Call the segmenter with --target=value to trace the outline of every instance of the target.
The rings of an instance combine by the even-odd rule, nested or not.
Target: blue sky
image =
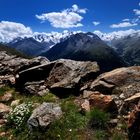
[[[92,31],[99,30],[103,32],[108,32],[131,29],[139,29],[140,7],[140,0],[0,0],[0,22],[5,21],[13,22],[22,24],[26,27],[30,27],[33,32],[47,32],[56,31],[60,32],[64,30],[77,31],[77,30],[88,31]]]

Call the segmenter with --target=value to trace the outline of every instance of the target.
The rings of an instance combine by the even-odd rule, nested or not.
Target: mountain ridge
[[[74,35],[73,35],[64,41],[57,44],[52,48],[45,53],[41,54],[42,56],[46,56],[47,58],[51,60],[55,60],[60,58],[69,59],[80,61],[97,61],[101,67],[105,70],[107,67],[107,69],[111,69],[111,67],[116,67],[123,66],[123,62],[120,57],[118,57],[116,52],[103,41],[96,35],[92,33],[78,33]]]

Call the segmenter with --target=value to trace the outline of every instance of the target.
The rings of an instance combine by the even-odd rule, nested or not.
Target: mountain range
[[[77,60],[96,61],[105,67],[104,65],[108,65],[110,67],[122,66],[123,61],[129,65],[139,65],[140,63],[140,31],[115,32],[111,34],[104,34],[100,32],[89,33],[77,32],[70,32],[66,31],[62,33],[53,32],[49,34],[47,33],[34,33],[32,37],[25,37],[23,38],[19,37],[15,39],[10,42],[6,43],[7,46],[10,46],[10,48],[14,48],[20,52],[21,52],[26,55],[31,56],[36,56],[41,55],[45,56],[51,60],[55,60],[59,58],[67,58]]]
[[[118,39],[114,39],[110,42],[112,47],[115,47],[116,49],[116,50],[121,57],[123,57],[123,58],[128,64],[128,65],[132,66],[130,65],[140,65],[140,35],[136,33],[134,34],[132,34],[127,36],[123,38]]]
[[[72,32],[68,32],[66,31],[62,33],[53,32],[49,34],[43,33],[37,33],[37,32],[32,35],[34,36],[26,37],[19,37],[14,39],[10,42],[9,42],[5,44],[11,47],[14,48],[19,51],[27,55],[32,56],[37,56],[44,52],[45,52],[55,45],[56,44],[63,41],[73,34],[76,34]]]

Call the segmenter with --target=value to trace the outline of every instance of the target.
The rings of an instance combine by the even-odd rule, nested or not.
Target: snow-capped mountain
[[[53,42],[55,44],[59,43],[60,41],[66,38],[67,38],[73,34],[75,33],[72,32],[65,31],[61,33],[57,32],[45,33],[46,32],[42,33],[35,32],[33,35],[33,37],[36,41],[41,42],[48,42],[46,43],[51,42]]]
[[[138,37],[140,37],[140,30],[129,29],[129,30],[120,31],[116,31],[109,33],[104,33],[100,31],[94,31],[94,33],[100,37],[103,41],[107,42],[111,42],[112,40],[116,40],[125,38],[125,37],[129,36],[133,37],[131,36],[135,37],[133,36]]]
[[[56,60],[61,58],[68,59],[76,60],[81,61],[97,61],[100,67],[103,71],[106,71],[116,67],[123,66],[123,62],[122,60],[114,50],[110,47],[96,35],[92,33],[88,32],[89,33],[78,33],[74,35],[71,35],[69,38],[62,42],[56,44],[54,47],[40,55],[45,56],[50,60]]]
[[[103,40],[109,45],[114,48],[115,48],[115,49],[120,56],[124,59],[127,64],[131,66],[132,65],[140,65],[140,30],[136,30],[130,29],[130,30],[114,32],[106,34],[99,32],[101,31],[96,31],[96,35],[97,33],[102,39]]]
[[[27,55],[35,56],[47,51],[48,50],[58,43],[59,43],[70,37],[72,35],[77,33],[78,32],[73,32],[65,31],[61,33],[56,32],[46,33],[42,33],[34,32],[32,36],[24,37],[18,37],[14,39],[11,42],[5,43],[9,46],[14,48],[23,53]]]

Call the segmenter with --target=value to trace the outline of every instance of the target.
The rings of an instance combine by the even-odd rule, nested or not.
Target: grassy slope
[[[3,44],[0,44],[0,51],[6,51],[8,53],[6,54],[12,55],[16,55],[23,58],[29,58],[29,57],[21,53],[13,48],[11,48]]]

